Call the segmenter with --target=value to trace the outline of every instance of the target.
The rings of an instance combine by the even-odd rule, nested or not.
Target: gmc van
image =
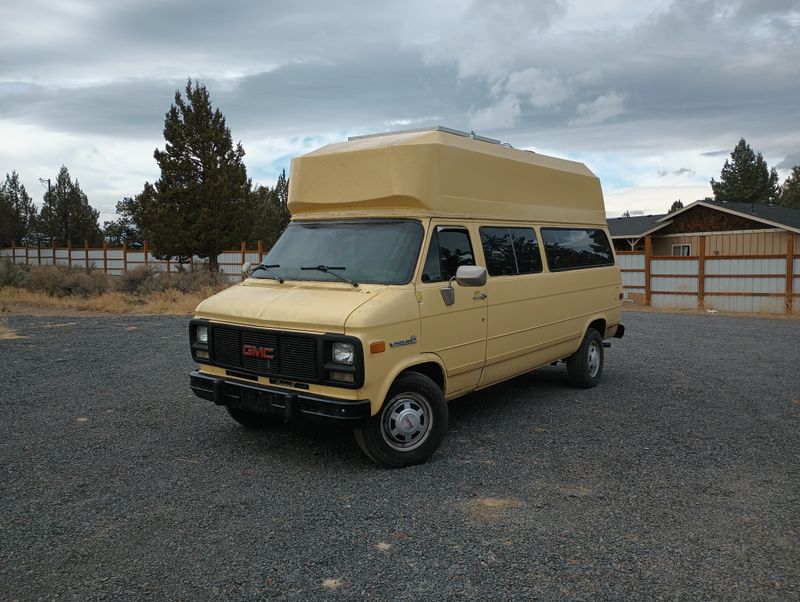
[[[437,450],[447,430],[449,400],[563,359],[571,383],[581,388],[597,386],[603,370],[605,338],[622,337],[620,272],[608,234],[600,182],[583,164],[510,148],[492,140],[443,128],[358,137],[324,147],[292,161],[288,204],[293,219],[261,264],[247,270],[246,280],[201,302],[190,325],[191,353],[198,366],[189,379],[194,393],[223,407],[245,427],[263,427],[277,420],[312,417],[351,423],[362,451],[383,467],[401,467],[425,461]]]

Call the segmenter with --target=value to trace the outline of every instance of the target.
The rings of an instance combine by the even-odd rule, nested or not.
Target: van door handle
[[[480,293],[478,293],[473,296],[473,300],[483,300],[487,298],[487,294],[482,292]]]

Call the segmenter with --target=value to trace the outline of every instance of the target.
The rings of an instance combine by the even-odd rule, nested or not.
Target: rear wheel
[[[586,333],[579,349],[566,360],[567,370],[570,381],[575,387],[588,388],[594,387],[599,383],[603,367],[603,339],[597,330],[590,328]]]
[[[381,411],[369,419],[365,426],[355,430],[355,437],[362,450],[377,463],[388,468],[398,468],[421,463],[427,460],[438,448],[447,430],[448,422],[448,409],[441,390],[429,377],[414,372],[409,372],[400,376],[391,387]]]
[[[226,407],[227,411],[234,420],[245,427],[252,429],[261,429],[281,422],[281,418],[277,416],[230,407]]]

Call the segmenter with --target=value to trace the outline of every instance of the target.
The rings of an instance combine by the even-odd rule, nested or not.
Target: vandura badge
[[[416,336],[413,334],[410,338],[392,342],[389,343],[389,346],[393,348],[409,345],[416,344],[417,340]]]

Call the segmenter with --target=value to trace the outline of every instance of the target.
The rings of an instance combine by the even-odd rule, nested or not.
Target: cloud
[[[795,152],[787,155],[776,165],[777,169],[787,170],[791,170],[794,166],[800,166],[800,152]]]
[[[665,189],[662,211],[676,198],[673,188],[691,184],[705,188],[741,136],[781,170],[800,162],[800,102],[800,15],[796,0],[643,0],[634,4],[620,0],[545,0],[541,1],[409,0],[403,3],[309,0],[298,6],[248,0],[221,5],[210,0],[119,0],[109,4],[82,0],[6,0],[0,4],[0,169],[17,170],[31,189],[65,163],[96,206],[112,207],[121,195],[136,194],[145,179],[153,179],[152,149],[163,146],[162,123],[174,93],[190,75],[206,84],[214,104],[222,110],[234,137],[245,145],[248,173],[265,184],[296,154],[349,135],[440,124],[500,138],[522,148],[548,149],[552,154],[585,160],[610,191],[631,190],[626,209],[634,209],[637,189],[643,204],[654,189]]]
[[[570,126],[588,126],[600,124],[621,115],[624,111],[624,105],[625,99],[623,95],[613,91],[600,96],[591,102],[579,104],[577,108],[578,116],[570,121]]]
[[[495,130],[506,129],[512,127],[516,121],[520,113],[520,105],[518,99],[513,95],[507,95],[497,103],[491,106],[474,111],[470,114],[469,127],[473,130]]]

